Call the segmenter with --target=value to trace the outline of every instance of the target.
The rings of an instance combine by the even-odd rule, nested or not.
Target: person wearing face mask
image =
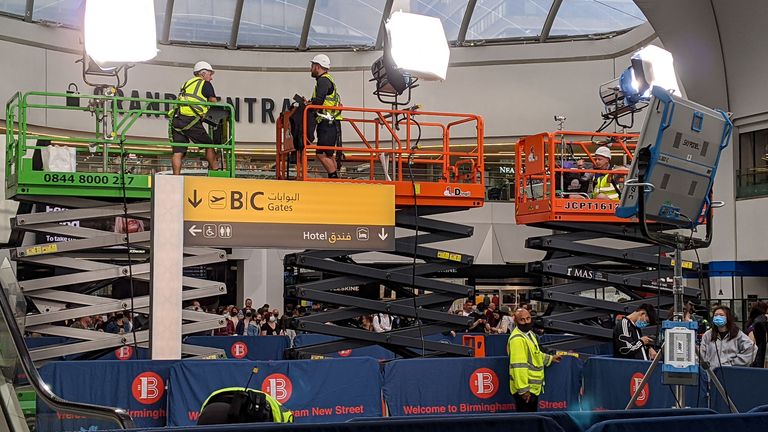
[[[621,319],[614,328],[613,337],[613,345],[614,357],[619,358],[646,360],[651,360],[655,358],[656,352],[652,347],[653,343],[653,339],[647,336],[643,336],[641,329],[656,321],[656,316],[654,307],[648,303],[644,303],[637,307],[635,311]]]
[[[246,336],[259,336],[261,332],[262,319],[262,315],[257,314],[253,320],[249,322],[249,324],[246,329]]]
[[[232,322],[236,329],[240,319],[239,315],[239,311],[236,306],[231,306],[230,311],[230,319]]]
[[[266,312],[267,318],[261,328],[261,336],[279,335],[279,331],[276,320],[275,316],[269,312]]]
[[[748,366],[753,362],[756,349],[754,344],[746,334],[739,329],[735,322],[730,308],[723,306],[718,306],[713,310],[712,327],[702,337],[700,351],[702,360],[708,362],[711,368],[723,366]]]
[[[242,310],[238,314],[238,322],[236,328],[235,334],[241,336],[246,335],[246,330],[251,320],[252,316],[250,309],[245,315]]]
[[[517,412],[536,412],[538,408],[538,398],[544,388],[544,368],[562,359],[559,355],[552,356],[541,351],[535,334],[532,330],[533,326],[531,315],[527,310],[522,308],[515,311],[515,327],[508,340],[510,386],[516,405]]]

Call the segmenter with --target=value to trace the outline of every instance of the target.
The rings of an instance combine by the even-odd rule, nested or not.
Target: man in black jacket
[[[635,311],[619,320],[614,327],[613,340],[614,357],[621,358],[647,360],[651,360],[656,357],[656,352],[652,347],[653,343],[653,339],[647,336],[642,335],[641,329],[656,321],[656,315],[654,307],[650,304],[644,303],[637,307]]]

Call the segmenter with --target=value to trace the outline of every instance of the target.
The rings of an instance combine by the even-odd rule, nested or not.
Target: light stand
[[[638,214],[641,231],[646,238],[660,245],[674,247],[673,300],[673,322],[682,322],[684,318],[683,299],[682,251],[691,248],[706,248],[712,243],[712,209],[723,206],[723,202],[714,202],[708,206],[706,213],[706,221],[707,233],[705,239],[686,238],[678,233],[673,234],[653,233],[648,229],[645,205],[645,194],[654,190],[655,186],[650,183],[644,182],[645,167],[641,158],[638,173],[638,179],[628,179],[624,186],[628,188],[643,188],[643,192],[638,194]],[[631,409],[634,405],[663,356],[669,340],[665,338],[660,350],[641,380],[625,409]],[[703,360],[699,347],[694,345],[699,364],[706,372],[710,380],[715,383],[717,390],[730,407],[730,411],[737,414],[738,410],[707,362]],[[676,384],[673,389],[678,408],[685,408],[685,385]],[[643,157],[642,152],[638,157]]]
[[[392,110],[396,111],[402,106],[410,104],[412,95],[412,89],[419,86],[416,83],[419,79],[405,75],[398,77],[403,79],[402,83],[407,87],[402,91],[391,84],[388,80],[394,78],[389,75],[400,72],[393,69],[385,69],[384,56],[372,66],[374,78],[370,80],[376,83],[376,89],[374,92],[380,102],[390,105]],[[396,158],[391,158],[391,170],[392,174],[390,177],[390,157],[385,153],[381,153],[379,157],[387,181],[391,181],[397,177],[396,168]],[[391,114],[391,128],[393,132],[399,130],[398,114]],[[400,102],[397,97],[407,91],[407,98],[405,102]],[[393,150],[396,144],[396,142],[394,134],[391,138],[391,144]],[[384,116],[385,121],[389,116]]]

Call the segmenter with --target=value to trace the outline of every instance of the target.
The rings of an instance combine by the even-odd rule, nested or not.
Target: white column
[[[172,360],[181,358],[182,315],[182,275],[184,238],[183,234],[184,206],[184,181],[182,176],[156,175],[153,180],[151,243],[150,324],[150,348],[152,360]]]
[[[237,256],[244,256],[243,260],[238,262],[238,269],[237,294],[238,306],[242,306],[246,298],[252,298],[254,308],[259,308],[266,303],[273,309],[277,308],[283,314],[283,256],[290,252],[283,250],[261,249],[237,250]]]

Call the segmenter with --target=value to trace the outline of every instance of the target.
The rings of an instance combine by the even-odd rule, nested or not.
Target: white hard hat
[[[597,156],[601,156],[606,158],[610,160],[611,158],[611,152],[609,148],[605,146],[601,146],[595,151],[594,155]]]
[[[194,65],[193,72],[195,73],[199,72],[203,70],[207,70],[213,72],[213,68],[212,67],[208,62],[203,61],[199,61]]]
[[[313,58],[311,62],[319,64],[322,67],[326,69],[330,69],[331,63],[330,65],[330,60],[328,56],[324,54],[318,54]]]

